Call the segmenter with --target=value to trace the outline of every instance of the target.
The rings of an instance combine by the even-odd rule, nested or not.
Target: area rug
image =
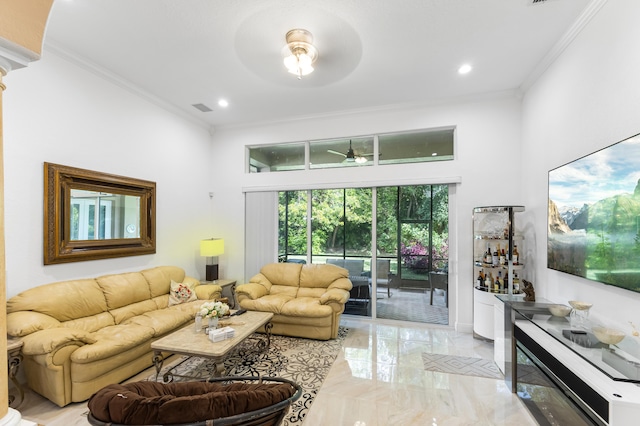
[[[424,368],[425,370],[445,373],[475,376],[488,378],[499,379],[504,377],[493,360],[478,358],[427,353],[423,353],[422,356]]]
[[[303,390],[302,395],[293,405],[285,417],[282,425],[289,426],[297,426],[301,425],[322,385],[324,380],[337,356],[348,333],[349,329],[340,326],[337,339],[325,341],[279,336],[272,336],[269,351],[257,352],[255,346],[251,343],[239,346],[236,350],[232,351],[224,361],[227,376],[271,376],[289,379],[299,384]],[[173,372],[178,375],[186,375],[203,379],[211,377],[216,369],[214,364],[206,358],[192,357],[183,357],[183,362]],[[171,366],[166,366],[161,373],[158,380],[162,380],[162,374]],[[155,373],[146,380],[156,380]],[[265,338],[262,334],[256,338]],[[176,377],[176,381],[181,379]]]

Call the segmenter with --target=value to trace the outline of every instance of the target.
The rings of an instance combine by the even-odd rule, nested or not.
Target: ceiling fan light
[[[318,56],[318,50],[312,45],[313,39],[311,33],[306,30],[300,29],[289,30],[286,36],[287,45],[283,48],[284,64],[290,74],[297,75],[299,79],[303,76],[307,75],[314,71],[312,65],[316,60]]]
[[[362,156],[355,158],[355,162],[359,164],[366,163],[367,161],[368,160],[364,157],[360,157]]]

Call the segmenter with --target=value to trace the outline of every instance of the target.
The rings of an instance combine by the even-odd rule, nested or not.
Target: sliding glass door
[[[399,320],[448,324],[448,185],[420,185],[370,188],[351,188],[279,192],[279,262],[330,263],[346,268],[354,286],[345,310],[347,314]],[[440,283],[434,287],[435,277]]]

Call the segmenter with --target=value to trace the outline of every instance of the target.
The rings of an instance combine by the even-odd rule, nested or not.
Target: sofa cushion
[[[299,317],[308,317],[317,318],[331,316],[333,313],[333,309],[327,305],[321,305],[319,299],[314,297],[297,297],[286,302],[278,313],[285,315]]]
[[[326,288],[335,281],[341,278],[348,278],[348,271],[341,267],[329,264],[321,265],[323,264],[311,264],[304,267],[300,274],[300,287],[313,288]]]
[[[272,284],[285,286],[298,287],[300,280],[300,274],[303,266],[302,264],[288,263],[271,263],[273,264],[268,264],[262,267],[260,271]]]
[[[11,298],[7,303],[7,312],[28,311],[39,312],[50,316],[59,321],[66,321],[98,314],[107,310],[107,304],[101,288],[94,279],[83,279],[81,280],[73,280],[43,285],[29,289]]]
[[[328,290],[325,288],[301,288],[303,287],[299,288],[297,293],[297,297],[312,297],[319,298]]]
[[[186,312],[178,309],[167,309],[151,311],[131,318],[124,322],[123,325],[128,325],[133,324],[153,329],[153,336],[159,336],[174,330],[193,319],[196,307],[194,306],[190,312]]]
[[[87,363],[117,355],[119,353],[139,345],[151,339],[154,334],[153,328],[132,324],[126,325],[117,325],[103,328],[89,335],[95,339],[95,343],[86,345],[79,348],[72,353],[70,358],[72,362],[83,363]]]
[[[155,297],[169,293],[171,280],[178,282],[184,282],[185,276],[184,270],[180,268],[172,266],[162,266],[141,271],[141,274],[144,276],[148,283],[151,294],[151,297]]]
[[[115,324],[120,324],[131,318],[145,313],[151,311],[157,310],[157,304],[152,300],[145,300],[143,301],[129,304],[117,309],[110,310],[110,313],[113,317]]]
[[[127,273],[103,276],[96,279],[104,294],[107,304],[109,310],[112,310],[151,298],[151,295],[148,282],[141,273],[136,272],[132,273]]]
[[[171,279],[170,292],[168,306],[178,305],[179,304],[196,300],[197,296],[195,292],[195,283],[178,283]]]
[[[280,313],[284,305],[295,298],[290,296],[284,295],[275,295],[267,295],[254,300],[249,299],[245,299],[242,304],[242,307],[249,310],[259,311],[263,312]]]
[[[115,325],[114,319],[112,315],[108,312],[104,312],[100,314],[68,321],[64,322],[60,324],[60,326],[74,329],[78,329],[90,332],[94,332],[102,328],[109,326]]]
[[[294,298],[297,297],[299,287],[286,286],[280,285],[273,285],[271,288],[270,294],[273,295],[281,295]]]

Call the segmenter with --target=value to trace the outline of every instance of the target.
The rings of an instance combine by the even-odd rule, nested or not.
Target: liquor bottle
[[[515,294],[520,293],[520,281],[517,272],[514,272],[513,283],[513,293]]]
[[[484,282],[483,273],[481,269],[477,278],[476,285],[478,288],[482,288],[484,286]]]
[[[503,248],[500,254],[499,261],[500,265],[505,265],[506,263],[506,256],[504,248]]]
[[[502,292],[504,285],[504,283],[502,275],[502,271],[499,271],[496,280],[497,285],[499,292]]]
[[[492,264],[492,255],[491,250],[489,244],[487,246],[487,251],[485,254],[484,262],[488,264]]]
[[[518,253],[517,245],[514,245],[512,258],[514,266],[519,264],[519,251]]]
[[[493,280],[493,292],[498,293],[500,292],[500,285],[498,277],[495,278],[497,279]]]
[[[492,264],[494,267],[499,266],[499,244],[497,244],[496,247],[495,251],[493,252],[492,259]]]

